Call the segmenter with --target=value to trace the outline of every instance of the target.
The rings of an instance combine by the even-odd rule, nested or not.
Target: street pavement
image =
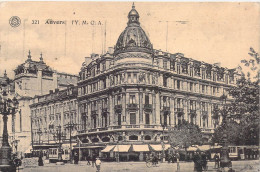
[[[101,165],[101,172],[156,172],[173,172],[177,171],[177,167],[176,163],[161,163],[159,167],[152,167],[148,168],[145,162],[118,162],[120,163],[114,162],[103,162]],[[84,162],[79,163],[78,165],[72,164],[59,165],[53,164],[45,164],[44,166],[38,167],[27,167],[18,171],[25,172],[96,172],[96,168],[92,168],[94,167],[88,165]],[[235,171],[236,172],[260,172],[259,160],[252,160],[250,161],[232,161],[232,166]],[[183,172],[192,172],[193,170],[194,164],[191,162],[180,162],[180,171]],[[214,167],[214,162],[208,162],[208,171],[212,171],[216,172],[216,169],[212,168]]]

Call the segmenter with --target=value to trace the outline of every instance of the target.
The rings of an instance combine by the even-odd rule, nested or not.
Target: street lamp
[[[227,121],[228,111],[226,105],[225,107],[226,103],[227,96],[223,94],[220,98],[223,100],[222,105],[223,106],[222,109],[221,114],[222,112],[223,122],[222,120],[224,130],[223,137],[222,142],[223,140],[223,145],[221,153],[220,166],[220,167],[225,168],[232,168],[232,163],[230,159],[229,158],[228,142],[227,139]]]
[[[8,140],[8,136],[7,125],[8,115],[12,114],[13,115],[15,114],[17,109],[18,109],[18,104],[19,104],[16,98],[11,99],[6,96],[8,96],[6,90],[7,82],[5,81],[3,81],[1,85],[2,89],[3,89],[2,96],[0,96],[0,112],[3,116],[3,124],[4,126],[3,131],[3,135],[2,146],[0,150],[0,167],[3,167],[10,168],[11,155],[12,149],[9,144]],[[6,79],[8,79],[7,77]]]
[[[62,148],[61,147],[62,143],[61,142],[64,137],[64,134],[61,130],[61,125],[59,125],[58,127],[57,125],[57,130],[54,137],[56,137],[58,140],[59,147],[58,154],[58,163],[56,164],[63,164],[62,155]]]
[[[38,140],[40,146],[41,142],[40,144],[41,140],[41,135],[43,134],[40,128],[39,128],[37,132],[37,133],[39,137],[39,142]]]

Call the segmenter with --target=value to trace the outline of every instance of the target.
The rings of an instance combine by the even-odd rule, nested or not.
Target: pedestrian
[[[207,171],[207,157],[205,152],[202,152],[201,156],[201,160],[202,168],[204,171]]]
[[[215,152],[214,159],[215,163],[215,167],[213,168],[218,169],[219,167],[219,163],[220,159],[218,154],[216,153]]]
[[[78,164],[79,158],[77,152],[75,152],[74,157],[74,164]]]
[[[43,166],[44,164],[43,165],[43,160],[41,155],[39,155],[38,164],[39,166]]]
[[[92,157],[92,167],[94,168],[96,164],[96,156],[94,154]]]
[[[97,157],[95,162],[96,166],[96,172],[100,172],[101,166],[101,159],[100,161],[99,157]]]
[[[87,165],[91,165],[90,160],[91,159],[89,155],[87,157]]]
[[[194,166],[194,171],[198,172],[202,172],[201,157],[200,151],[198,148],[195,153],[193,158]]]
[[[180,166],[179,162],[180,158],[180,155],[177,151],[176,155],[177,163],[177,172],[181,171],[180,170]]]

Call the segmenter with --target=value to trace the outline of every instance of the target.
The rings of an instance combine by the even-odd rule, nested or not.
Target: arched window
[[[95,139],[92,139],[93,144],[94,143],[99,142],[99,139],[97,138],[93,138]]]
[[[145,140],[151,140],[151,136],[147,135],[146,135],[144,139]]]
[[[130,135],[132,136],[129,136],[129,140],[138,140],[138,136],[134,135]]]
[[[110,140],[110,138],[108,137],[104,137],[103,139],[102,137],[102,142],[109,142]]]

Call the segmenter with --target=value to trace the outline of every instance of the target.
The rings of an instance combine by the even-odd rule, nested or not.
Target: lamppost
[[[166,125],[165,124],[161,124],[161,125],[163,129],[162,137],[163,139],[161,140],[163,140],[161,144],[162,144],[162,149],[163,149],[162,153],[162,157],[161,162],[164,162],[165,160],[165,150],[164,137],[164,131],[166,127]]]
[[[223,94],[221,97],[222,101],[223,99],[222,105],[222,109],[221,111],[223,119],[222,121],[224,130],[222,142],[223,142],[223,147],[222,147],[220,163],[220,167],[224,169],[225,172],[225,168],[232,168],[232,163],[230,159],[229,160],[229,155],[227,135],[227,121],[228,111],[226,106],[226,102],[227,96]]]
[[[63,132],[61,130],[61,125],[59,125],[58,127],[57,125],[57,130],[54,136],[55,137],[58,139],[59,148],[58,153],[58,160],[57,165],[63,164],[62,155],[62,148],[61,147],[62,143],[61,142],[64,136]]]
[[[37,132],[37,133],[39,137],[39,141],[38,142],[40,146],[41,142],[40,144],[41,141],[41,138],[42,132],[40,128],[39,128]]]
[[[10,167],[11,155],[12,149],[9,144],[8,140],[8,136],[7,125],[8,115],[13,114],[13,115],[15,114],[17,109],[18,109],[18,104],[19,104],[16,98],[14,97],[11,101],[11,99],[6,96],[8,96],[7,93],[6,89],[7,83],[6,81],[3,81],[1,85],[2,89],[3,89],[2,96],[0,96],[0,112],[3,116],[3,126],[4,124],[3,131],[2,146],[0,150],[0,168],[3,167],[9,168]],[[8,79],[7,76],[6,79]]]

